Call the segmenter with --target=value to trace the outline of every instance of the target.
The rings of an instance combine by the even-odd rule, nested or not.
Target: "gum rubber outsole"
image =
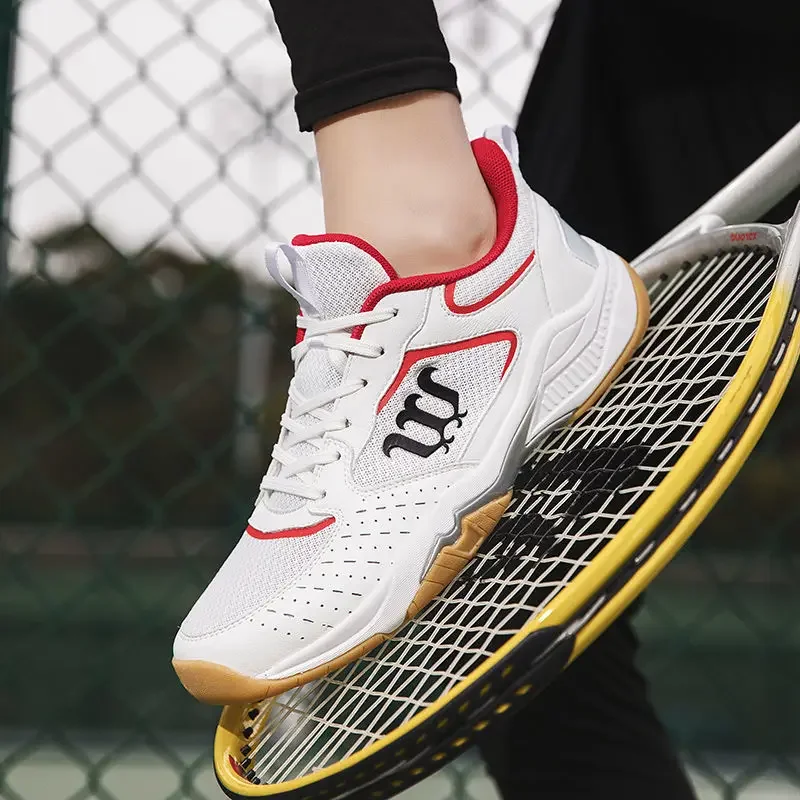
[[[282,679],[262,679],[244,675],[222,665],[200,660],[173,660],[173,666],[182,684],[192,696],[204,703],[219,705],[239,705],[270,698],[312,681],[317,680],[361,657],[390,638],[395,632],[376,634],[338,657],[315,668]],[[478,551],[483,542],[492,532],[510,503],[513,492],[509,491],[484,506],[462,517],[460,536],[456,542],[442,548],[423,579],[418,590],[407,611],[405,621],[410,620],[446,588]],[[647,290],[638,274],[626,263],[633,285],[637,302],[637,322],[630,340],[610,371],[592,394],[570,417],[569,423],[576,421],[599,400],[612,384],[643,339],[649,320],[650,305]]]

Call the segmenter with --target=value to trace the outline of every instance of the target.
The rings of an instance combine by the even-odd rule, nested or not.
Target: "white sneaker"
[[[301,340],[292,351],[296,369],[277,446],[244,535],[184,621],[174,643],[174,666],[185,687],[197,698],[212,703],[244,703],[271,696],[320,677],[357,658],[389,636],[442,590],[472,557],[507,507],[516,473],[544,433],[577,417],[599,398],[638,345],[648,321],[649,305],[645,287],[620,257],[572,230],[546,202],[527,187],[516,165],[514,135],[504,127],[473,143],[474,152],[497,207],[497,239],[489,254],[471,266],[447,273],[401,278],[369,244],[346,235],[300,236],[270,253],[268,264],[272,277],[299,300]]]

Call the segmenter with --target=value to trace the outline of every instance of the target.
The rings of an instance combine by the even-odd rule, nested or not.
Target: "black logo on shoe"
[[[439,441],[433,444],[425,444],[402,434],[394,433],[386,437],[383,444],[383,452],[389,457],[393,448],[400,448],[424,458],[429,457],[438,450],[443,448],[446,453],[454,439],[453,435],[445,437],[445,429],[449,423],[454,422],[460,427],[467,411],[459,413],[459,396],[458,392],[434,381],[430,375],[437,369],[433,367],[425,367],[418,376],[417,383],[424,392],[449,404],[452,408],[452,414],[447,417],[440,417],[419,408],[416,403],[423,396],[414,392],[406,398],[403,409],[397,414],[396,423],[402,431],[408,421],[412,421],[436,431],[439,436]]]

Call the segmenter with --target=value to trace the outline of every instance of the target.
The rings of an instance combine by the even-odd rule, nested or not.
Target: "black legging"
[[[317,123],[337,114],[372,101],[423,89],[448,91],[458,96],[455,73],[440,28],[432,0],[270,0],[280,32],[291,59],[293,81],[297,90],[295,106],[301,130],[310,131]]]
[[[635,664],[638,642],[627,615],[615,623],[524,711],[509,720],[504,729],[494,731],[480,747],[488,768],[505,800],[583,800],[587,798],[608,798],[612,800],[692,800],[694,796],[671,744],[649,701],[646,682]]]
[[[337,114],[372,101],[418,90],[443,90],[459,96],[456,77],[439,25],[433,0],[270,0],[281,35],[291,59],[293,81],[297,91],[296,110],[301,130],[310,131],[318,123]],[[618,55],[633,75],[646,65],[650,36],[669,44],[674,67],[700,73],[710,59],[687,52],[687,40],[696,41],[714,44],[733,34],[736,38],[724,41],[728,49],[716,66],[747,64],[768,46],[771,36],[796,37],[798,10],[785,0],[759,0],[757,15],[750,0],[654,0],[645,4],[630,0],[608,0],[598,5],[591,0],[564,0],[560,11],[588,19],[597,14],[592,5],[602,6],[603,16],[644,39],[639,41],[618,37],[622,50]],[[628,49],[630,45],[643,46],[645,63],[636,62]],[[643,27],[626,23],[627,17],[641,19],[643,5],[648,24]],[[570,58],[582,62],[580,54],[571,53]]]
[[[522,168],[528,181],[580,230],[631,259],[729,180],[800,118],[800,51],[795,13],[783,0],[760,0],[758,23],[749,0],[562,0],[524,106],[518,127]],[[628,614],[616,623],[532,705],[482,749],[505,800],[556,800],[591,797],[660,800],[690,800],[694,795],[647,696],[646,684],[635,664],[637,645]],[[304,131],[339,113],[371,101],[425,88],[457,93],[454,73],[431,0],[270,0],[291,58],[299,123]],[[776,218],[788,216],[785,205]]]

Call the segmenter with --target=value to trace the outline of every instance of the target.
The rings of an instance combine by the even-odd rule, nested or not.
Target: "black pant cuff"
[[[449,61],[436,58],[415,58],[360,71],[306,90],[296,96],[295,107],[301,131],[312,131],[315,125],[340,113],[371,102],[416,91],[429,90],[447,91],[459,98],[454,67]]]

